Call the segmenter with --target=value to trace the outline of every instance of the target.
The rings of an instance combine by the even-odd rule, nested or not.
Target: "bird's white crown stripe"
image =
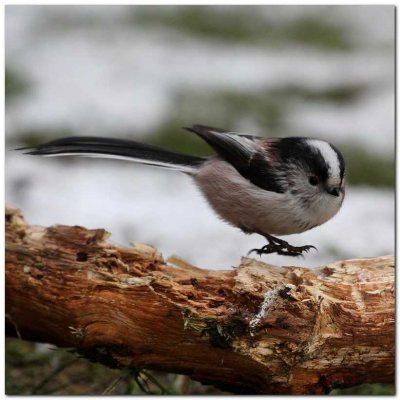
[[[331,176],[340,176],[340,164],[338,156],[336,152],[329,143],[321,140],[311,139],[307,141],[310,145],[319,150],[319,151],[328,165]]]

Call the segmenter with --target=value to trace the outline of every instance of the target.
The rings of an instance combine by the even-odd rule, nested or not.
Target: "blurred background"
[[[132,138],[186,153],[204,155],[213,154],[206,144],[180,127],[199,123],[262,136],[307,136],[329,140],[343,151],[347,165],[347,191],[342,209],[334,219],[312,231],[286,237],[294,245],[314,244],[318,249],[302,259],[264,255],[263,260],[272,264],[318,266],[341,259],[384,255],[394,252],[394,12],[394,6],[267,6],[6,6],[5,32],[6,42],[6,152],[5,161],[6,203],[21,209],[29,223],[44,225],[59,223],[106,229],[113,234],[110,241],[125,245],[137,241],[155,245],[166,258],[174,254],[199,267],[225,269],[237,265],[250,249],[264,245],[264,239],[255,235],[248,236],[217,218],[188,177],[179,173],[117,161],[76,158],[36,158],[8,150],[70,135],[92,135]],[[142,392],[135,380],[85,362],[66,352],[48,351],[46,346],[8,340],[7,345],[7,393],[98,394],[107,389],[113,394]],[[202,393],[214,390],[175,375],[162,375],[158,378],[174,393]],[[42,378],[61,369],[42,385]],[[392,390],[375,387],[361,390]],[[94,379],[97,373],[106,378]]]

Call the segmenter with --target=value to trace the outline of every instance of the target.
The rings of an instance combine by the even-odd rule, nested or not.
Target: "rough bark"
[[[78,226],[53,226],[47,228],[27,225],[18,210],[8,209],[6,213],[6,332],[24,339],[50,343],[63,347],[73,347],[88,358],[116,368],[146,368],[186,374],[196,380],[240,393],[324,393],[338,386],[344,387],[364,383],[394,383],[394,260],[392,256],[341,261],[321,268],[277,267],[245,257],[239,267],[226,271],[202,270],[174,257],[166,262],[154,248],[141,244],[129,248],[112,245],[106,241],[108,234],[102,229],[89,230]]]

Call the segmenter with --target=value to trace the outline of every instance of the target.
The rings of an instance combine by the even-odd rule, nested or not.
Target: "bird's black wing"
[[[208,143],[217,153],[223,159],[228,162],[244,177],[255,185],[265,190],[280,193],[285,192],[285,189],[277,178],[277,170],[271,164],[268,158],[265,150],[259,143],[262,138],[258,138],[250,135],[242,135],[216,128],[209,127],[201,125],[195,125],[185,129],[195,133]]]

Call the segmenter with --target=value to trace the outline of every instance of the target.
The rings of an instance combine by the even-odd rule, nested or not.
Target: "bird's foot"
[[[315,246],[310,245],[300,246],[292,246],[287,242],[277,238],[272,236],[268,237],[269,243],[261,248],[259,249],[254,249],[250,250],[248,254],[254,252],[260,256],[264,254],[269,254],[276,253],[280,255],[297,257],[299,256],[303,256],[303,252],[307,252],[312,249],[317,250]]]

